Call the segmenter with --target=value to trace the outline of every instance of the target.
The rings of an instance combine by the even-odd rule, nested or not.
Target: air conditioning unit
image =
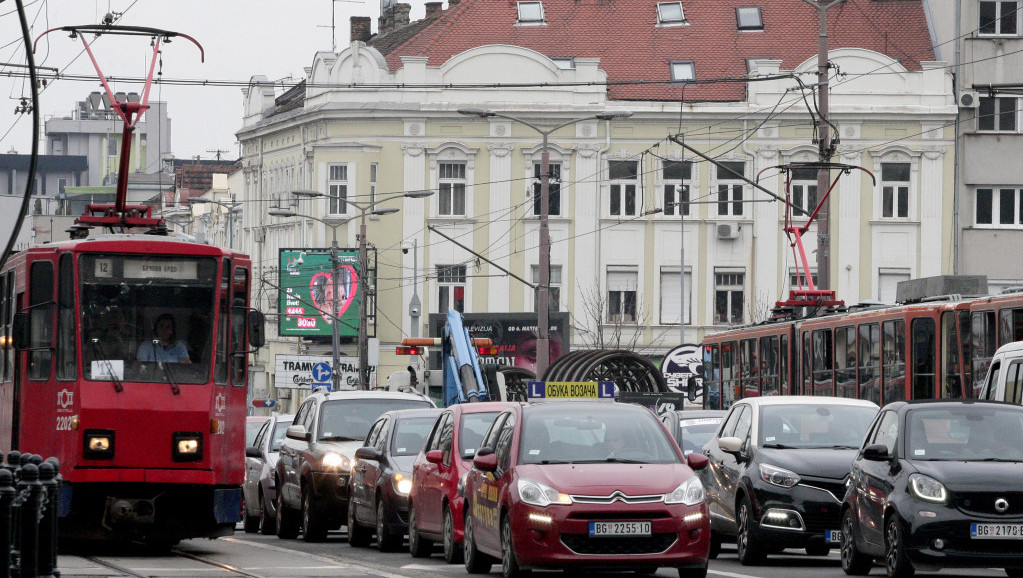
[[[961,108],[975,108],[979,107],[979,100],[980,96],[979,93],[971,91],[963,91],[958,94],[957,99],[958,106]]]
[[[716,225],[717,239],[736,239],[739,237],[740,225],[737,223],[720,223]]]

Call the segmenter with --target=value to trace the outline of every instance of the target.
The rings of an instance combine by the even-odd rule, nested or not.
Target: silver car
[[[275,533],[275,513],[272,506],[276,498],[276,491],[273,474],[278,458],[278,453],[287,429],[292,423],[294,415],[276,415],[269,418],[258,431],[252,444],[246,448],[246,457],[245,478],[243,485],[244,508],[243,512],[244,530],[248,533],[258,532],[267,535]]]

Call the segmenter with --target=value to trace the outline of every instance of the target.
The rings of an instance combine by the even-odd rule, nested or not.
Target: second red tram
[[[940,398],[976,398],[976,387],[982,380],[996,348],[1006,343],[1023,339],[1023,292],[1002,295],[963,300],[934,301],[909,305],[850,307],[840,312],[813,317],[773,321],[707,335],[702,343],[704,372],[703,405],[710,409],[724,409],[740,397],[783,394],[828,395],[866,399],[882,405],[897,400]]]
[[[168,235],[99,234],[86,238],[34,247],[13,256],[0,271],[0,424],[0,447],[59,458],[64,481],[59,496],[60,527],[62,536],[131,540],[166,546],[183,539],[232,534],[240,512],[249,347],[263,344],[262,316],[248,307],[252,267],[246,255]]]

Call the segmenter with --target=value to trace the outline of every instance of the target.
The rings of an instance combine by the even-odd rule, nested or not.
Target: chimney
[[[410,15],[411,5],[406,3],[398,3],[394,6],[393,27],[396,30],[409,25],[410,21]]]
[[[426,2],[425,5],[426,14],[425,12],[425,18],[429,19],[439,15],[442,11],[443,2]]]
[[[355,42],[367,42],[371,36],[371,17],[352,16],[350,19],[350,41]]]

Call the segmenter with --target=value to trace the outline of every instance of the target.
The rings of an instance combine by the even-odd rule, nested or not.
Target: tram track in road
[[[152,568],[152,558],[145,557],[136,559],[146,561],[149,567],[141,568],[133,568],[122,563],[111,561],[112,556],[81,556],[81,558],[99,566],[105,567],[124,575],[139,578],[150,578],[168,574],[168,568]],[[175,548],[168,553],[174,556],[192,560],[229,573],[230,576],[240,576],[248,578],[268,578],[263,575],[250,572],[233,565],[202,557],[198,555]],[[174,574],[185,576],[188,570],[173,570]],[[65,572],[61,575],[70,575]]]

